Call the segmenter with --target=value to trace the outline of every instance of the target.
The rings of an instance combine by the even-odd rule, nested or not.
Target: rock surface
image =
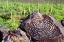
[[[43,15],[38,12],[35,12],[31,14],[26,17],[21,23],[18,29],[17,29],[13,31],[9,31],[11,30],[7,28],[3,29],[1,24],[0,27],[0,42],[3,41],[1,42],[64,42],[64,37],[63,39],[64,35],[64,28],[63,30],[64,27],[60,25],[62,24],[58,23],[58,21],[57,21],[52,17],[45,14],[43,14]],[[3,39],[4,40],[2,40],[2,39]]]
[[[61,31],[60,30],[58,24],[57,26],[54,20],[53,22],[53,20],[50,16],[43,14],[43,15],[38,12],[35,12],[29,15],[21,22],[20,26],[19,26],[21,30],[25,31],[31,38],[33,42],[56,42],[57,41],[58,42],[58,38],[62,38],[62,36],[63,36]]]
[[[10,29],[8,28],[2,28],[2,25],[0,25],[0,42],[30,42],[30,41],[25,32],[19,29],[13,30],[15,31],[10,31]]]
[[[10,31],[7,33],[5,34],[7,34],[2,42],[30,42],[29,38],[26,36],[26,33],[19,29],[16,30],[12,32]]]

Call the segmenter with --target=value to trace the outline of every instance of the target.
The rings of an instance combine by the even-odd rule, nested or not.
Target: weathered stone
[[[43,15],[38,12],[35,12],[29,15],[21,22],[20,26],[19,26],[21,30],[25,31],[31,38],[33,42],[56,42],[57,41],[58,42],[58,38],[60,38],[62,39],[63,34],[62,36],[62,31],[60,31],[59,27],[52,18],[53,17],[43,14]]]
[[[0,42],[1,42],[6,35],[6,32],[7,34],[10,29],[6,28],[8,29],[3,28],[1,24],[0,25]]]
[[[1,42],[30,42],[29,38],[26,36],[26,33],[19,29],[20,30],[16,29],[18,30],[14,30],[13,32],[9,31],[8,33],[5,33],[9,35],[6,35],[3,41]]]

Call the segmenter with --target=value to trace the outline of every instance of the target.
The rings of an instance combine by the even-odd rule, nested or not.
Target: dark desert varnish
[[[20,25],[20,29],[23,30],[28,34],[29,34],[30,38],[31,36],[32,42],[64,42],[63,40],[63,36],[58,26],[56,26],[51,18],[47,15],[43,14],[43,15],[38,12],[35,12],[29,15],[24,19]]]

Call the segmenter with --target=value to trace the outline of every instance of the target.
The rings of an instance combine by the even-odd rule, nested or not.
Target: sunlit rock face
[[[16,30],[12,31],[11,32],[9,28],[3,28],[1,24],[0,25],[0,42],[30,42],[29,38],[27,37],[26,33],[18,28]]]
[[[64,20],[61,20],[61,24],[64,28]]]
[[[21,30],[25,31],[26,33],[28,33],[29,36],[33,39],[33,42],[44,42],[44,38],[46,40],[46,39],[54,39],[54,38],[58,38],[61,35],[60,29],[58,28],[58,26],[55,25],[52,19],[48,15],[45,15],[45,14],[42,15],[42,14],[39,13],[39,12],[35,12],[29,15],[21,22],[20,26],[19,26]],[[47,40],[47,41],[52,42],[52,41]],[[46,42],[46,41],[45,42]]]
[[[3,38],[2,42],[30,42],[29,38],[26,36],[25,32],[21,31],[23,30],[18,29],[16,30],[12,31],[14,32],[9,31],[8,33],[5,33],[9,35],[6,35],[4,39]]]

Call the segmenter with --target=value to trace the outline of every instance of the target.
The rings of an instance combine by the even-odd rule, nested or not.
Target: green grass
[[[39,12],[43,14],[51,15],[56,19],[59,21],[63,19],[64,19],[64,4],[48,4],[50,3],[42,4],[38,4],[40,3],[36,4],[25,3],[11,2],[0,2],[0,24],[2,24],[4,28],[11,28],[11,30],[12,30],[16,29],[19,25],[21,20],[23,19],[31,13],[34,12]]]

